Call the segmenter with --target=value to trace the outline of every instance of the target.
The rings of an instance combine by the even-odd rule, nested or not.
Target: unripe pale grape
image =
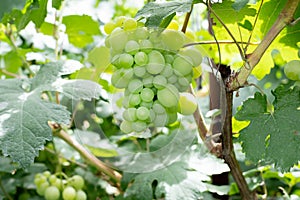
[[[173,75],[173,69],[171,65],[167,63],[164,68],[162,72],[161,71],[161,75],[162,75],[167,78]]]
[[[55,183],[50,184],[56,187],[60,190],[62,190],[63,186],[63,181],[60,179],[56,179]]]
[[[63,191],[62,195],[64,200],[75,200],[76,196],[76,191],[73,187],[69,186],[67,186]]]
[[[150,113],[149,109],[148,109],[145,107],[139,107],[136,111],[136,115],[139,120],[145,120],[149,118],[150,117]]]
[[[129,97],[129,105],[132,106],[136,106],[140,104],[141,100],[140,95],[138,94],[131,94]]]
[[[152,101],[154,97],[154,93],[151,89],[147,88],[144,88],[141,92],[140,96],[142,100],[142,101],[147,102],[152,102]]]
[[[153,49],[153,45],[151,41],[149,40],[141,40],[140,43],[140,50],[146,53],[152,52],[150,51]]]
[[[146,87],[152,87],[153,85],[153,76],[148,76],[150,77],[143,78],[143,85]]]
[[[50,175],[49,180],[50,184],[52,184],[56,182],[57,178],[55,175]]]
[[[169,25],[168,25],[166,29],[178,30],[179,29],[179,25],[177,21],[171,21]]]
[[[153,111],[157,114],[162,114],[166,112],[166,110],[160,103],[156,101],[155,103],[154,101],[153,107]]]
[[[177,118],[177,112],[176,111],[174,112],[167,112],[168,116],[168,120],[167,124],[171,124],[175,122],[176,122]]]
[[[174,56],[170,54],[167,54],[163,57],[165,58],[165,62],[169,64],[172,64],[174,60]]]
[[[133,70],[135,75],[138,77],[144,77],[145,76],[147,72],[146,73],[146,68],[143,66],[134,66]]]
[[[132,122],[130,122],[125,120],[123,121],[122,122],[120,126],[120,130],[123,132],[127,134],[132,132],[133,131],[132,126]]]
[[[175,73],[177,72],[184,76],[190,74],[192,71],[192,65],[190,61],[189,61],[187,57],[178,56],[178,57],[174,59],[173,66],[173,67],[175,71]]]
[[[116,71],[115,71],[112,76],[111,78],[111,82],[114,87],[119,88],[126,88],[128,85],[133,75],[133,70],[131,69],[125,70],[127,69],[120,69]]]
[[[185,39],[185,38],[184,34],[178,31],[173,30],[169,30],[167,29],[161,33],[161,40],[164,44],[166,48],[172,51],[175,51],[179,49],[183,46]]]
[[[284,66],[284,72],[288,79],[289,78],[290,80],[294,80],[296,81],[300,80],[300,60],[293,60],[289,62]]]
[[[137,120],[136,112],[136,108],[129,108],[125,110],[122,115],[125,120],[132,122]]]
[[[77,175],[72,176],[68,181],[68,184],[73,187],[77,190],[79,190],[83,188],[84,184],[84,180],[81,176]]]
[[[148,102],[143,101],[140,103],[140,107],[141,106],[145,107],[149,109],[152,108],[153,102],[152,101]]]
[[[193,66],[195,67],[200,65],[202,61],[202,57],[201,53],[198,49],[194,48],[188,48],[184,49],[180,51],[179,52],[180,55],[189,57],[191,59],[192,63]]]
[[[120,16],[115,19],[115,24],[118,28],[119,27],[123,26],[123,22],[125,21],[126,17],[122,16]]]
[[[138,40],[143,40],[148,38],[149,34],[148,30],[144,27],[140,27],[136,29],[134,35],[135,33],[135,38]]]
[[[143,82],[141,80],[137,79],[133,79],[129,82],[128,86],[128,90],[132,93],[136,93],[140,92],[143,88]]]
[[[52,186],[48,187],[45,191],[45,192],[44,196],[46,200],[59,200],[60,196],[60,192],[58,188],[54,186]]]
[[[122,50],[124,49],[128,39],[128,36],[126,32],[120,28],[115,28],[112,32],[109,38],[110,47],[115,50]]]
[[[85,192],[81,190],[79,190],[76,192],[76,196],[75,200],[86,200],[87,198],[87,196]]]
[[[151,74],[158,74],[163,70],[165,65],[165,61],[163,56],[159,51],[155,50],[152,50],[148,55],[148,62],[149,62],[146,66],[147,71]]]
[[[39,185],[37,185],[37,193],[42,196],[44,195],[46,190],[49,186],[49,183],[48,182],[44,182]]]
[[[144,52],[137,52],[134,57],[134,60],[136,64],[142,66],[140,65],[144,65],[148,63],[148,55]]]
[[[153,80],[153,84],[157,89],[161,89],[165,87],[167,84],[167,79],[162,75],[158,75],[154,77]]]
[[[192,114],[196,111],[197,107],[197,102],[195,98],[192,94],[188,93],[184,92],[186,93],[180,93],[180,96],[178,104],[178,112],[184,115],[190,115]]]
[[[123,23],[123,27],[125,31],[132,30],[136,29],[137,28],[137,24],[136,20],[135,20],[131,18],[128,18],[124,20]]]
[[[131,40],[127,42],[125,46],[125,52],[130,53],[128,54],[134,55],[138,52],[139,48],[140,48],[138,43],[136,41],[132,40]]]
[[[163,113],[161,114],[157,114],[155,115],[155,119],[153,121],[154,126],[157,127],[164,127],[168,122],[168,117],[167,113]]]
[[[169,79],[167,79],[169,84],[173,84],[177,82],[178,80],[177,76],[174,74],[171,76],[167,78]]]
[[[47,178],[49,178],[51,174],[51,172],[47,171],[46,171],[42,173],[44,174],[43,175]]]
[[[168,107],[172,107],[177,105],[179,100],[179,94],[178,90],[175,86],[168,84],[165,88],[157,91],[157,97],[159,101],[163,106]]]
[[[116,24],[113,22],[109,22],[104,25],[104,30],[106,34],[110,34],[116,27]]]
[[[132,122],[132,129],[136,132],[140,132],[144,131],[147,127],[147,126],[146,122],[142,121],[134,121],[136,122]]]
[[[133,66],[134,60],[132,56],[132,55],[126,53],[122,53],[124,54],[119,55],[118,61],[117,63],[120,69],[121,68],[131,68],[132,64]]]

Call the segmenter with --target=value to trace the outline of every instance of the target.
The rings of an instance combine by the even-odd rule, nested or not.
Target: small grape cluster
[[[46,172],[36,174],[34,180],[34,182],[37,188],[37,193],[42,196],[47,200],[58,200],[62,198],[64,200],[84,200],[88,199],[86,194],[82,189],[84,186],[84,180],[81,176],[77,175],[75,175],[71,177],[66,179],[62,179],[54,174],[52,174],[48,171],[44,171]]]
[[[300,60],[293,60],[285,64],[284,68],[284,72],[287,78],[289,78],[291,80],[296,81],[295,84],[295,85],[300,87]]]
[[[139,132],[145,131],[149,127],[163,127],[176,121],[178,112],[187,115],[192,114],[198,107],[193,95],[184,92],[188,89],[195,74],[200,75],[200,73],[193,73],[201,71],[201,67],[202,57],[200,51],[195,48],[182,48],[185,43],[189,40],[182,32],[172,29],[159,30],[155,29],[148,29],[141,23],[131,18],[119,17],[116,21],[107,23],[104,27],[104,29],[108,35],[105,42],[106,46],[110,48],[111,62],[117,69],[113,74],[111,80],[114,87],[125,90],[122,104],[125,109],[123,116],[124,120],[121,124],[120,128],[124,133]]]

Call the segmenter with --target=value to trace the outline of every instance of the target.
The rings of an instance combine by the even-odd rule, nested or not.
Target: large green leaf
[[[236,10],[232,7],[238,2],[243,3],[243,0],[234,2],[230,0],[226,0],[221,3],[212,4],[213,9],[226,25],[238,42],[239,41],[247,41],[250,35],[250,31],[253,27],[253,32],[250,43],[258,43],[262,40],[278,17],[281,11],[285,5],[287,0],[265,0],[260,11],[255,27],[254,28],[254,23],[261,1],[254,4],[248,4]],[[299,29],[300,25],[299,23],[293,26],[289,26],[282,31],[272,43],[271,45],[264,54],[258,64],[254,69],[252,73],[259,79],[262,79],[265,75],[270,73],[271,69],[274,65],[272,59],[271,53],[273,49],[278,49],[286,61],[298,59],[297,53],[298,51],[297,42],[299,42]],[[221,47],[222,59],[222,63],[228,65],[232,66],[233,69],[237,69],[243,65],[243,63],[235,44],[222,44]],[[214,26],[215,34],[218,40],[232,40],[231,38],[220,22],[212,15],[214,18],[214,22],[216,22],[216,26]],[[206,47],[207,51],[212,58],[218,59],[218,57],[216,45]],[[257,45],[251,45],[248,47],[247,54],[251,54]],[[299,16],[300,12],[298,8],[295,18]]]
[[[273,93],[275,99],[273,103],[274,109],[272,113],[267,110],[267,101],[266,96],[261,95],[260,93],[256,93],[254,97],[245,101],[241,108],[235,116],[236,119],[242,121],[250,121],[250,123],[247,127],[240,131],[240,135],[239,138],[242,143],[243,150],[248,158],[253,161],[256,162],[263,159],[269,162],[275,163],[275,165],[283,170],[287,170],[300,160],[300,150],[299,146],[300,140],[300,125],[299,121],[300,117],[300,88],[296,87],[292,89],[287,89],[280,85]]]
[[[72,72],[78,68],[75,67],[71,68],[68,63],[59,62],[57,63],[50,63],[43,65],[34,78],[29,80],[13,79],[0,80],[0,148],[5,156],[10,156],[12,160],[20,164],[24,168],[29,166],[37,155],[39,150],[43,149],[44,141],[52,139],[52,132],[48,124],[49,120],[62,124],[69,124],[70,114],[64,106],[41,99],[42,93],[46,91],[57,91],[71,98],[78,99],[88,99],[100,97],[101,87],[97,84],[91,81],[77,80],[66,80],[61,78],[61,76]]]
[[[95,35],[100,34],[99,25],[96,21],[93,20],[90,16],[86,15],[78,16],[80,15],[70,15],[63,17],[63,22],[66,26],[66,32],[68,36],[69,40],[69,42],[73,44],[75,46],[82,48],[86,46],[88,44],[93,42],[93,35]]]
[[[182,13],[191,11],[190,10],[192,5],[192,1],[183,1],[185,2],[179,1],[174,1],[170,2],[163,2],[165,3],[157,2],[151,2],[145,5],[142,9],[137,12],[136,17],[136,18],[140,18],[142,17],[146,18],[146,24],[144,24],[148,27],[160,27],[165,28],[169,23],[174,16],[175,16],[176,12],[182,12]]]
[[[153,199],[153,189],[156,198],[160,198],[165,197],[166,200],[195,199],[197,199],[203,195],[200,194],[206,191],[216,192],[222,195],[226,194],[230,188],[213,188],[205,182],[210,180],[210,175],[217,174],[228,171],[227,165],[222,162],[223,161],[208,154],[203,154],[201,159],[194,154],[191,154],[188,158],[181,157],[181,160],[173,163],[165,167],[152,172],[137,174],[139,175],[129,174],[125,174],[125,178],[131,181],[134,180],[131,186],[125,191],[125,197],[132,199],[140,199],[149,200]]]

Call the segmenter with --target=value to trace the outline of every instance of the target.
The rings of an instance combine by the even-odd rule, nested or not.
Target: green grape
[[[79,190],[83,188],[84,184],[84,180],[81,176],[77,175],[72,176],[68,181],[68,184],[73,187],[77,190]]]
[[[44,182],[39,185],[37,185],[37,193],[42,196],[44,195],[46,190],[49,186],[49,183],[48,182]]]
[[[146,87],[152,87],[153,85],[153,76],[148,76],[150,77],[143,78],[143,85]]]
[[[177,72],[182,75],[184,76],[189,74],[192,73],[192,65],[190,61],[189,62],[188,57],[178,56],[178,57],[174,59],[173,66],[173,67],[175,71],[175,73]]]
[[[145,120],[149,118],[150,117],[150,113],[149,109],[148,109],[145,107],[139,107],[136,111],[136,115],[139,120]]]
[[[34,180],[35,185],[39,185],[45,182],[47,182],[47,177],[46,177],[43,175],[39,173],[38,176],[37,174]]]
[[[170,51],[175,51],[179,49],[183,46],[185,39],[185,37],[183,33],[179,31],[171,30],[166,29],[166,30],[161,33],[161,40],[167,49],[172,50]]]
[[[154,101],[153,107],[152,107],[154,112],[157,114],[162,114],[166,112],[166,110],[160,103],[156,101],[155,103]]]
[[[167,80],[169,84],[173,84],[177,82],[178,80],[177,76],[174,74],[170,76],[170,78],[169,76]]]
[[[110,34],[116,27],[116,24],[113,22],[109,22],[104,25],[104,30],[106,34]]]
[[[169,25],[168,25],[166,29],[178,30],[179,29],[179,25],[177,21],[171,21]]]
[[[55,183],[52,183],[50,184],[56,187],[60,190],[62,190],[63,186],[63,181],[60,179],[56,179]]]
[[[130,104],[129,103],[129,96],[126,96],[123,98],[122,105],[124,108],[129,108]]]
[[[122,115],[125,120],[132,122],[137,120],[136,111],[137,111],[136,108],[129,108],[125,110]]]
[[[197,107],[197,102],[195,98],[192,94],[188,93],[184,92],[186,93],[180,93],[180,96],[178,104],[178,112],[184,115],[190,115],[192,114],[196,111]]]
[[[284,72],[287,78],[291,80],[297,81],[300,80],[300,60],[293,60],[289,62],[284,66]]]
[[[114,72],[111,78],[111,82],[114,87],[122,89],[127,87],[133,75],[133,70],[131,69],[119,69]]]
[[[136,64],[140,66],[143,65],[147,64],[148,62],[148,55],[144,52],[137,52],[134,57],[134,60]]]
[[[54,186],[52,186],[48,187],[45,191],[45,192],[44,196],[46,200],[59,200],[60,196],[60,192],[58,188]]]
[[[140,104],[141,100],[140,95],[138,94],[131,94],[129,97],[129,105],[132,106],[136,106]]]
[[[140,103],[140,107],[141,106],[145,107],[149,109],[152,108],[153,102],[152,101],[148,102],[143,101]]]
[[[136,41],[132,40],[131,40],[127,42],[125,46],[125,52],[130,53],[128,54],[134,55],[138,52],[140,47],[139,46],[139,45]]]
[[[154,97],[154,93],[151,89],[147,88],[144,88],[141,92],[140,96],[142,101],[147,102],[152,102],[152,101]]]
[[[153,84],[155,88],[160,89],[164,88],[167,84],[167,79],[162,75],[158,75],[154,77],[153,80]]]
[[[128,86],[128,90],[132,93],[139,93],[143,88],[143,82],[141,80],[137,79],[133,79],[129,82]]]
[[[119,28],[115,28],[112,32],[109,38],[109,46],[113,49],[119,51],[123,50],[124,49],[128,39],[128,35],[127,34],[123,29]]]
[[[172,64],[174,60],[174,56],[170,54],[167,54],[164,56],[166,63],[171,64]]]
[[[56,182],[57,178],[55,175],[50,175],[49,180],[50,184],[52,184]]]
[[[81,190],[78,190],[76,194],[76,196],[75,200],[86,200],[87,198],[87,196],[85,192]]]
[[[146,73],[146,68],[142,66],[134,66],[133,70],[135,75],[138,77],[144,77],[145,76],[147,72]]]
[[[161,75],[162,75],[167,78],[173,75],[173,70],[171,65],[167,63],[164,68],[162,72],[161,71]]]
[[[140,43],[140,50],[146,53],[152,52],[150,51],[153,49],[153,45],[151,41],[149,40],[141,40]]]
[[[152,50],[148,55],[148,62],[149,62],[146,66],[147,71],[151,74],[158,74],[163,70],[165,65],[165,61],[163,56],[159,51],[155,50]]]
[[[168,120],[167,124],[171,124],[175,122],[176,122],[177,118],[177,112],[176,111],[174,112],[167,112],[168,118]]]
[[[137,28],[137,24],[136,20],[135,20],[131,18],[128,18],[123,21],[123,26],[124,30],[128,31],[129,30],[133,30]]]
[[[132,129],[136,132],[140,132],[144,131],[147,127],[147,126],[146,122],[142,121],[134,121],[136,122],[132,122]]]
[[[153,121],[154,126],[157,127],[164,127],[168,122],[168,117],[167,113],[163,113],[161,114],[157,114],[155,115],[155,119]]]
[[[63,191],[62,196],[64,200],[75,200],[76,196],[76,190],[71,186],[67,186]]]
[[[188,48],[184,49],[178,52],[182,56],[186,56],[190,58],[192,62],[192,65],[195,67],[199,66],[201,64],[202,60],[202,56],[200,51],[195,48]]]
[[[179,77],[178,80],[179,85],[183,87],[189,86],[190,82],[189,81],[186,77]]]
[[[165,88],[157,91],[157,96],[158,100],[163,106],[168,107],[172,107],[177,105],[179,100],[179,94],[178,90],[175,86],[168,84]]]
[[[123,22],[125,21],[126,17],[124,16],[117,16],[119,17],[115,18],[115,23],[116,27],[120,27],[123,26]]]
[[[52,172],[46,171],[44,172],[43,173],[43,174],[46,178],[50,177],[51,173]]]
[[[126,53],[122,53],[124,54],[119,55],[117,63],[118,68],[131,68],[132,64],[133,66],[134,60],[133,58],[132,55]]]
[[[127,134],[132,132],[133,130],[132,126],[132,122],[130,122],[125,120],[121,123],[120,128],[120,130],[125,133]]]
[[[139,40],[143,40],[148,38],[149,34],[148,30],[144,27],[140,27],[136,29],[134,34],[136,39]]]

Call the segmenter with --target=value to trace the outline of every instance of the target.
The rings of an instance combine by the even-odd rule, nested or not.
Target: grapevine
[[[182,48],[186,43],[190,42],[190,38],[185,36],[182,32],[178,31],[178,24],[174,22],[171,23],[169,28],[164,30],[150,29],[145,28],[143,24],[134,20],[135,19],[122,17],[108,23],[104,26],[104,30],[108,34],[105,44],[110,49],[111,61],[116,68],[111,79],[113,86],[119,89],[124,89],[124,97],[122,104],[125,109],[123,113],[123,121],[120,126],[121,130],[125,133],[138,132],[142,132],[146,130],[150,127],[162,127],[174,123],[178,117],[178,113],[185,115],[189,115],[194,113],[197,107],[197,103],[194,96],[186,92],[195,76],[201,76],[201,67],[202,57],[200,51],[193,47],[187,48]]]

